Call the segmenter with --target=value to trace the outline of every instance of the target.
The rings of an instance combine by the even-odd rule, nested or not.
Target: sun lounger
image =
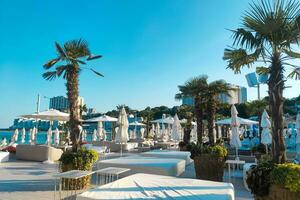
[[[9,152],[4,152],[0,151],[0,163],[3,162],[5,162],[9,160]]]
[[[167,158],[182,159],[186,161],[186,165],[189,165],[192,161],[192,159],[190,157],[190,152],[184,151],[179,151],[161,150],[154,150],[146,152],[145,152],[140,155],[150,157]]]
[[[126,174],[124,175],[128,175],[138,173],[148,173],[161,175],[178,176],[182,174],[185,170],[185,160],[179,159],[169,159],[152,157],[134,156],[130,156],[126,157],[123,157],[99,161],[97,164],[97,168],[100,169],[110,167],[115,167],[128,168],[132,170]]]
[[[193,179],[181,178],[177,178],[168,176],[164,176],[148,174],[136,174],[118,180],[114,182],[84,192],[77,197],[78,200],[101,200],[108,199],[112,200],[131,199],[139,200],[144,199],[183,199],[187,200],[192,199],[219,200],[234,200],[234,189],[232,183],[227,183],[208,181]]]

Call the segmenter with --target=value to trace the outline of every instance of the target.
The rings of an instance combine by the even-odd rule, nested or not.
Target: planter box
[[[269,194],[268,195],[263,197],[259,197],[255,196],[255,200],[299,200],[300,198],[300,192],[293,192],[287,189],[274,185],[273,184],[270,188]]]
[[[201,179],[215,181],[221,181],[223,180],[224,166],[225,160],[223,157],[219,157],[213,156],[209,154],[202,154],[202,155],[194,157],[194,164],[195,168],[196,176],[197,179]]]

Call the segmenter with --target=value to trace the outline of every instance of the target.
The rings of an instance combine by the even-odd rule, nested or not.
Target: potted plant
[[[254,166],[253,165],[247,173],[247,179],[246,181],[248,186],[251,191],[252,195],[253,193],[256,200],[262,200],[266,199],[268,194],[269,194],[269,190],[271,182],[271,173],[275,165],[273,161],[269,158],[267,157],[263,157],[261,158],[263,159],[259,160],[258,165]]]
[[[98,159],[98,153],[94,150],[87,150],[86,148],[82,147],[75,152],[73,151],[67,151],[63,153],[59,161],[60,161],[60,168],[61,172],[64,172],[72,170],[78,170],[91,171],[93,166],[96,162]],[[75,180],[72,181],[68,180],[69,185],[64,187],[67,187],[62,189],[69,189],[73,190],[76,189],[78,190],[86,188],[89,185],[90,181],[90,176]]]
[[[187,144],[185,142],[181,141],[180,141],[178,145],[179,146],[179,150],[182,151],[187,151]]]
[[[195,144],[193,143],[188,145],[187,149],[191,152],[191,157],[194,161],[195,170],[196,174],[196,178],[200,179],[216,181],[222,181],[224,169],[225,159],[227,155],[227,151],[226,148],[220,145],[212,145],[214,146],[206,145],[200,145],[199,143]]]

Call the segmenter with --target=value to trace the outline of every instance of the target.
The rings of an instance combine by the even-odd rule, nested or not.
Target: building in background
[[[224,94],[219,95],[219,98],[220,102],[225,103],[232,104],[236,104],[243,103],[247,102],[247,88],[245,87],[229,84],[229,85],[232,90],[229,91],[230,96],[228,96]],[[187,96],[182,99],[182,105],[194,105],[194,98],[189,96]]]
[[[62,112],[70,112],[68,111],[69,109],[69,105],[68,98],[67,98],[63,96],[58,96],[50,98],[49,105],[49,109],[54,109],[58,110]],[[84,105],[84,98],[82,97],[78,97],[79,108],[80,107]]]

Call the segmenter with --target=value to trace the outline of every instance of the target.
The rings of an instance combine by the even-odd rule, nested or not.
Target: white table
[[[66,182],[69,183],[69,179],[73,179],[76,180],[90,175],[94,173],[93,171],[88,171],[76,170],[72,170],[70,171],[64,172],[53,175],[55,183],[54,184],[54,200],[55,200],[56,196],[56,192],[57,180],[60,180],[58,181],[59,191],[59,199],[62,199],[62,181],[64,178],[64,182],[66,185]],[[74,192],[76,197],[77,193],[77,188],[75,185],[75,191],[71,190],[71,194],[72,196]],[[69,194],[67,190],[67,195]]]
[[[130,171],[130,169],[126,168],[108,167],[109,168],[100,169],[93,172],[97,175],[96,182],[96,184],[99,185],[106,184],[114,181],[119,179],[119,175],[128,171]]]
[[[228,172],[229,182],[231,182],[231,164],[233,167],[233,174],[235,170],[235,165],[239,166],[240,165],[244,165],[245,163],[246,162],[241,160],[235,159],[237,160],[226,160],[226,162],[224,163],[228,164]]]

